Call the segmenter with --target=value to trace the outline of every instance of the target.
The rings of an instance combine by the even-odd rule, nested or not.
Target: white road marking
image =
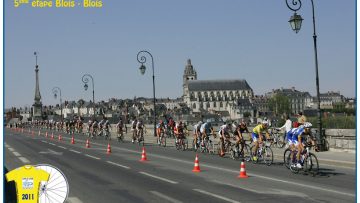
[[[19,157],[20,161],[26,164],[29,163],[30,163],[30,161],[24,157]]]
[[[79,154],[81,153],[81,152],[74,150],[68,150]]]
[[[56,146],[56,144],[51,143],[47,143],[54,146]]]
[[[238,201],[236,201],[222,196],[214,194],[215,193],[211,193],[203,190],[197,189],[193,189],[193,190],[201,193],[204,194],[220,199],[228,202],[237,203],[241,203]]]
[[[15,156],[20,157],[21,155],[21,154],[15,151],[13,152],[12,152]]]
[[[95,159],[100,160],[100,158],[94,156],[88,155],[90,154],[85,154],[85,156]]]
[[[45,143],[49,143],[47,141],[41,140],[41,142]]]
[[[8,150],[12,152],[16,151],[12,148],[10,147],[9,147]]]
[[[68,197],[66,202],[69,203],[83,203],[81,200],[76,197]]]
[[[58,147],[63,149],[67,149],[67,148],[62,146],[58,146]]]
[[[151,193],[170,202],[175,203],[183,203],[180,201],[165,195],[159,192],[155,191],[150,191],[150,193]]]
[[[338,191],[318,186],[314,186],[306,184],[299,183],[291,181],[288,181],[277,178],[273,178],[255,174],[251,173],[246,173],[251,176],[255,177],[269,180],[288,184],[293,185],[304,187],[327,192],[334,193],[347,196],[355,197],[355,194],[343,192]],[[160,158],[172,161],[181,162],[187,164],[193,165],[194,163],[191,161],[185,161],[180,159],[154,154],[152,152],[151,156],[154,157]],[[226,171],[232,173],[238,174],[240,172],[237,170],[232,170],[211,165],[207,164],[201,164],[202,166],[222,171]],[[131,152],[137,154],[141,154],[142,152],[137,151],[118,147],[112,147],[119,150],[124,151]],[[107,146],[102,144],[92,143],[94,144],[102,146]]]
[[[126,169],[130,169],[130,167],[119,164],[109,161],[107,161],[107,163],[121,167]]]
[[[164,181],[172,184],[177,184],[179,183],[168,179],[157,176],[144,172],[139,172],[139,173],[150,177]]]

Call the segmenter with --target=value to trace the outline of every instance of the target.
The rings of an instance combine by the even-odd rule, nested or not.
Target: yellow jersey
[[[25,166],[15,169],[7,173],[6,176],[7,181],[15,181],[17,194],[17,199],[19,203],[38,203],[39,191],[40,182],[43,181],[48,181],[50,174],[43,170],[39,169],[36,168],[30,165],[25,165]]]
[[[266,128],[264,128],[262,124],[257,125],[256,127],[254,127],[252,132],[258,135],[260,135],[262,132],[266,130]]]

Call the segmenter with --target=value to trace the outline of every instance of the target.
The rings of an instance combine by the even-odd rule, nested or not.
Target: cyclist
[[[184,130],[182,121],[179,121],[178,123],[177,121],[174,129],[174,133],[176,138],[176,142],[177,144],[180,139],[184,139],[185,137],[184,138],[184,133],[183,129]]]
[[[135,119],[132,121],[132,125],[131,123],[133,133],[132,138],[132,143],[134,143],[137,133],[136,131],[137,121],[138,123],[137,119]]]
[[[194,128],[194,135],[195,149],[197,149],[197,147],[198,147],[200,143],[200,139],[201,135],[200,130],[202,123],[202,121],[199,121],[196,125],[195,123],[193,130]]]
[[[123,127],[124,125],[122,119],[120,118],[118,123],[116,125],[117,133],[117,137],[119,141],[122,137],[123,135]]]
[[[245,141],[243,135],[244,132],[249,132],[245,122],[240,122],[240,124],[236,126],[236,128],[234,132],[233,133],[236,139],[235,148],[235,152],[238,153],[239,151],[239,144],[241,144],[241,147],[240,154],[243,154],[243,150],[245,143]]]
[[[104,135],[105,137],[110,139],[111,141],[111,137],[109,128],[111,128],[111,126],[109,120],[105,118],[104,121],[103,127],[104,133]]]
[[[160,144],[160,136],[163,134],[164,137],[165,127],[165,125],[163,121],[161,119],[160,121],[156,126],[157,137],[158,139],[157,138],[158,142],[156,143]]]
[[[225,124],[221,126],[220,127],[219,134],[220,138],[221,150],[220,155],[222,158],[225,154],[225,141],[230,142],[230,135],[231,127],[231,123],[227,123],[229,124]]]
[[[301,161],[300,156],[304,149],[304,144],[303,144],[305,140],[305,136],[310,136],[311,138],[311,133],[310,129],[312,126],[313,125],[309,122],[305,122],[304,124],[294,130],[292,134],[292,142],[293,142],[296,149],[297,149],[297,153],[296,156],[297,162],[296,167],[298,168],[302,168],[302,164]],[[312,144],[315,145],[315,140],[313,139],[311,139]],[[315,147],[315,150],[318,151],[317,147]]]
[[[201,145],[204,146],[204,140],[207,139],[208,141],[210,134],[213,134],[215,138],[214,130],[211,124],[212,123],[206,122],[205,123],[201,125],[200,129],[201,137]]]
[[[137,134],[136,132],[136,137],[138,140],[139,143],[141,141],[143,137],[142,138],[143,134],[144,126],[143,122],[139,119],[136,124],[136,130]]]
[[[96,136],[97,135],[98,125],[96,118],[92,124],[92,128],[91,126],[92,132],[92,137]]]
[[[268,132],[267,131],[268,127],[268,123],[267,120],[263,120],[261,124],[260,124],[255,127],[254,128],[252,132],[252,137],[254,145],[254,151],[252,152],[253,154],[253,160],[255,160],[256,162],[257,158],[256,153],[259,147],[259,143],[262,143],[263,138],[262,133],[263,132],[265,132],[266,138],[269,139],[270,139],[270,136]]]

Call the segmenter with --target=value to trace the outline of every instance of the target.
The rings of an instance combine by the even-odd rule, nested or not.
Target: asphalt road
[[[102,139],[90,140],[90,148],[85,147],[86,136],[75,135],[75,144],[70,144],[71,136],[62,134],[64,140],[45,138],[43,132],[40,137],[36,132],[33,136],[26,133],[16,132],[5,129],[5,166],[9,171],[25,164],[49,164],[58,168],[66,175],[70,188],[68,202],[76,203],[81,202],[207,202],[342,202],[355,202],[356,186],[356,176],[355,169],[332,166],[321,167],[319,175],[314,177],[302,174],[294,174],[283,166],[281,161],[277,160],[270,166],[259,164],[246,163],[246,171],[249,178],[239,179],[240,162],[227,158],[221,158],[215,155],[199,154],[201,173],[192,172],[194,165],[195,153],[191,151],[178,151],[173,147],[161,147],[147,142],[145,146],[148,162],[140,162],[142,147],[129,142],[119,143],[114,140],[110,141],[112,153],[106,154],[108,141]],[[56,138],[60,133],[55,133]]]

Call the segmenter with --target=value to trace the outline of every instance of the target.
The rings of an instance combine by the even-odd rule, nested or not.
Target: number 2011
[[[22,200],[33,200],[34,198],[34,194],[22,194]]]

